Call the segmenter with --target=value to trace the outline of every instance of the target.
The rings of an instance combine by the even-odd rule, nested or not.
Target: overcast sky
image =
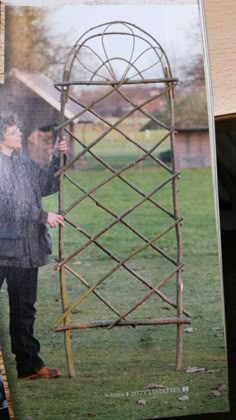
[[[142,29],[150,33],[161,45],[164,49],[170,61],[172,69],[176,72],[184,63],[188,64],[194,55],[202,51],[202,47],[198,1],[190,4],[180,4],[174,1],[170,4],[162,1],[162,4],[134,5],[103,5],[89,5],[91,6],[68,4],[59,6],[52,8],[48,23],[54,36],[58,34],[68,41],[73,45],[82,34],[89,29],[97,25],[107,22],[120,20],[129,22],[138,26]],[[116,53],[122,54],[117,44]],[[125,48],[123,44],[121,48]]]
[[[47,0],[5,0],[5,5],[22,6],[32,6],[30,5],[39,6],[49,6],[49,2],[53,6],[69,5],[82,4],[90,5],[107,4],[125,4],[123,5],[131,4],[135,5],[136,4],[190,4],[197,4],[199,0],[50,0],[50,2]]]
[[[202,46],[199,11],[199,5],[197,0],[133,0],[126,0],[126,5],[122,4],[123,0],[112,1],[100,0],[33,0],[6,0],[6,5],[17,6],[27,5],[28,6],[47,7],[49,14],[48,13],[47,25],[50,29],[50,34],[61,43],[72,45],[76,42],[85,31],[95,26],[106,22],[115,21],[127,21],[136,25],[147,32],[157,40],[164,49],[169,59],[173,71],[179,73],[179,68],[191,62],[193,56],[202,51]],[[116,53],[122,55],[122,48],[130,48],[127,42],[127,47],[123,44],[122,46],[116,45]]]
[[[72,45],[88,29],[99,24],[116,20],[127,21],[134,24],[147,31],[166,49],[167,55],[171,55],[176,62],[178,55],[186,55],[186,61],[189,55],[200,51],[202,47],[199,29],[199,12],[197,4],[186,5],[167,4],[165,5],[141,5],[131,6],[115,5],[83,6],[67,5],[59,7],[52,12],[49,24],[53,33],[69,35]],[[196,38],[194,33],[198,33]]]

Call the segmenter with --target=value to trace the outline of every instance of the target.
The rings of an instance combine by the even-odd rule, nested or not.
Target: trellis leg
[[[177,339],[176,360],[176,369],[178,370],[181,368],[182,364],[183,341],[183,328],[184,328],[183,324],[177,324]],[[183,291],[182,274],[180,270],[177,275],[177,302],[178,306],[177,311],[177,318],[181,318],[183,314]]]
[[[64,339],[66,354],[68,370],[70,377],[76,377],[75,372],[73,360],[71,341],[71,334],[70,330],[64,332]],[[60,284],[62,301],[62,305],[63,313],[67,309],[68,305],[68,299],[66,287],[65,270],[64,266],[60,266]],[[59,180],[59,214],[64,214],[64,173],[61,173]],[[59,257],[60,261],[64,259],[64,228],[59,224]],[[64,110],[66,99],[67,90],[66,92],[65,88],[62,92],[61,99],[62,106],[60,115],[61,119],[64,117]],[[60,167],[64,166],[64,157],[61,153],[60,158]],[[70,320],[69,315],[64,319],[64,325],[69,324]],[[63,134],[63,130],[60,130],[60,141],[62,140]]]
[[[177,252],[177,262],[179,269],[176,276],[176,288],[177,310],[177,315],[178,319],[181,319],[183,315],[183,292],[182,271],[183,257],[182,242],[181,223],[177,223],[176,228]],[[171,119],[171,134],[170,138],[172,154],[172,168],[174,174],[176,171],[175,140],[175,135],[174,126],[175,122],[174,107],[174,87],[169,92],[170,103]],[[177,332],[176,355],[176,369],[179,370],[182,365],[183,339],[183,324],[178,322],[177,327]],[[175,219],[176,221],[180,218],[179,212],[178,199],[178,190],[177,186],[178,178],[174,177],[172,182],[173,198],[173,203]],[[171,77],[171,73],[169,68],[166,69],[167,77]]]
[[[66,353],[67,364],[70,378],[75,378],[75,372],[72,353],[71,342],[71,334],[70,330],[64,332],[64,338]],[[62,302],[62,306],[63,312],[67,309],[68,305],[68,300],[66,288],[65,269],[63,265],[60,269],[60,282]],[[64,229],[61,225],[59,228],[59,257],[61,261],[64,257]],[[59,213],[63,215],[63,183],[64,173],[60,177],[59,200]],[[67,316],[64,320],[64,325],[69,324],[71,319]]]
[[[75,377],[75,371],[74,367],[72,351],[71,342],[71,332],[70,330],[66,330],[65,332],[64,330],[64,340],[66,352],[67,363],[69,375],[71,377]],[[61,289],[62,303],[63,311],[66,310],[66,309],[68,305],[68,301],[66,289],[65,272],[65,270],[63,266],[60,270],[60,281]],[[64,321],[64,325],[69,324],[70,322],[69,316],[67,316]]]
[[[70,377],[75,377],[75,372],[72,353],[71,342],[71,334],[70,330],[64,331],[64,339],[66,354],[68,370]],[[66,286],[65,273],[65,269],[63,265],[60,269],[60,284],[62,301],[62,305],[63,313],[67,309],[68,305],[68,300]],[[59,256],[60,260],[64,258],[64,230],[61,225],[59,228]],[[63,215],[63,183],[64,173],[60,176],[59,199],[59,213]],[[68,315],[64,320],[64,325],[71,323]]]

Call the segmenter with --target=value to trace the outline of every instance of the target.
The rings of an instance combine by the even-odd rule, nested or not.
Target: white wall
[[[224,1],[220,0],[204,0],[204,5],[208,44],[211,76],[213,91],[214,112],[216,116],[234,113],[236,113],[236,0],[230,0]]]

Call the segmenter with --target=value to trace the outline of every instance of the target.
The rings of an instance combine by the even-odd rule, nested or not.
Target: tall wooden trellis
[[[183,306],[183,284],[182,277],[183,265],[181,226],[183,220],[179,213],[177,184],[179,173],[176,169],[175,153],[174,92],[178,79],[173,77],[167,57],[162,47],[150,34],[133,24],[126,22],[116,21],[99,25],[84,33],[70,51],[64,69],[63,80],[54,85],[61,93],[61,104],[60,121],[58,127],[60,138],[66,133],[73,137],[79,148],[78,154],[71,160],[65,164],[62,156],[61,166],[56,175],[60,177],[59,212],[65,216],[66,230],[60,226],[59,241],[59,262],[55,267],[60,273],[63,314],[55,323],[55,331],[64,333],[69,376],[75,376],[71,342],[71,330],[101,327],[113,328],[117,326],[143,326],[173,324],[177,325],[176,368],[180,369],[182,361],[183,325],[191,323],[191,316]],[[120,311],[100,291],[100,285],[108,287],[114,274],[118,274],[122,268],[121,278],[124,271],[136,281],[135,289],[143,285],[149,290],[133,302],[130,307]],[[91,284],[79,270],[75,259],[91,246],[95,247],[112,261],[105,274],[97,272],[98,278]],[[115,315],[115,319],[80,322],[70,322],[76,308],[93,295]],[[115,135],[122,139],[124,147],[130,144],[137,154],[119,168],[112,166],[101,153],[99,148],[103,142],[109,141]],[[132,264],[136,257],[149,249],[170,268],[157,283],[150,280]],[[90,157],[104,169],[102,179],[97,179],[88,187],[83,187],[73,176],[72,166],[86,156]],[[125,255],[120,256],[110,248],[110,243],[106,241],[108,233],[120,225],[138,239],[138,245],[134,243]],[[141,133],[126,131],[127,121],[131,121],[134,128],[137,115],[146,121],[154,121],[161,130],[159,138],[153,142],[151,148],[145,148],[145,137],[143,142],[138,139]],[[151,191],[145,192],[129,174],[142,163],[152,163],[163,176],[162,180],[152,185]],[[175,316],[163,317],[128,318],[130,314],[140,309],[144,303],[149,302],[154,295],[175,311]],[[114,209],[107,205],[101,193],[104,189],[116,181],[130,190],[131,201],[127,202],[127,208],[117,212],[116,193],[114,197]],[[147,207],[153,213],[161,213],[169,221],[164,225],[156,221],[151,237],[146,235],[141,227],[130,221],[131,216],[144,207],[144,220]],[[71,131],[71,123],[86,112],[90,113],[99,127],[99,134],[86,141],[81,141],[80,134]],[[91,233],[81,226],[78,217],[81,208],[88,200],[94,204],[94,211],[99,209],[100,227],[96,233]],[[113,95],[123,99],[122,112],[114,119],[109,119],[98,112],[95,106]],[[80,281],[86,288],[77,299],[69,303],[67,281],[68,275]],[[68,226],[78,234],[78,248],[66,253],[65,242]],[[174,234],[176,254],[172,255],[156,243],[166,237],[170,232]],[[78,98],[77,90],[82,87],[95,93],[94,88],[100,88],[99,94],[87,103],[82,103]],[[171,152],[171,165],[166,164],[159,158],[157,152],[163,144],[168,142]],[[78,106],[78,113],[71,119],[65,119],[64,110],[68,97]],[[175,278],[175,299],[170,298],[160,290],[171,278]],[[161,202],[161,193],[168,185],[170,189],[171,201],[171,210]],[[74,200],[65,206],[66,183],[71,184],[75,190]],[[145,87],[149,85],[147,98],[136,99],[134,86]],[[156,115],[157,106],[166,108],[169,124],[164,123]],[[107,224],[105,215],[112,218]],[[124,48],[120,54],[122,41]],[[139,197],[134,200],[132,195]],[[82,237],[86,239],[80,243]]]

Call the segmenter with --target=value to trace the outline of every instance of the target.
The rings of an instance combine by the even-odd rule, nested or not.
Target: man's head
[[[6,154],[10,156],[14,150],[17,150],[21,148],[21,144],[22,134],[17,124],[17,120],[15,116],[13,114],[9,114],[4,116],[0,114],[0,146],[2,153]]]

